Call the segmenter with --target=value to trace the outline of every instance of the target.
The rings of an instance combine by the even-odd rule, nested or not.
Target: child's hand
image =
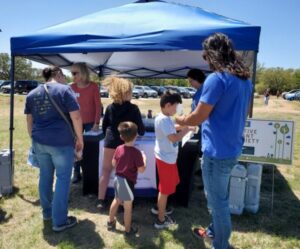
[[[189,127],[189,131],[191,131],[195,133],[199,132],[198,131],[198,126],[189,126],[188,129]]]
[[[146,160],[147,158],[145,153],[142,149],[141,151],[141,155],[142,153],[143,160],[146,166]]]
[[[185,126],[180,130],[184,133],[188,133],[190,130],[191,129],[187,126]]]

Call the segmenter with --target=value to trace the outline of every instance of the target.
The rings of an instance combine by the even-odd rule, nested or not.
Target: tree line
[[[279,67],[273,68],[267,68],[262,64],[258,63],[256,73],[255,91],[261,95],[268,87],[270,90],[271,94],[276,94],[277,91],[281,92],[286,91],[293,89],[300,89],[300,69],[284,69]],[[33,68],[32,62],[22,57],[15,57],[15,80],[37,80],[43,82],[42,73],[42,69]],[[132,79],[133,83],[139,85],[167,85],[188,86],[189,84],[186,79]],[[6,53],[0,53],[0,80],[9,80],[10,76],[10,56]],[[96,82],[100,81],[96,74],[92,74],[91,79]],[[67,76],[67,81],[71,82],[72,80],[70,76]]]

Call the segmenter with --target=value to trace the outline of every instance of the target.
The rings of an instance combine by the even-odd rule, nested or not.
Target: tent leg
[[[10,154],[10,159],[11,175],[12,181],[10,182],[13,182],[14,167],[13,158],[13,139],[14,121],[14,93],[15,89],[14,80],[15,62],[15,58],[12,54],[11,56],[11,60],[10,77],[11,84],[10,99],[10,128],[9,126],[10,134],[9,146]]]
[[[249,112],[249,117],[252,118],[253,114],[254,97],[255,84],[256,76],[257,58],[257,52],[255,51],[253,63],[252,81],[253,85],[253,90],[252,95],[251,106]]]

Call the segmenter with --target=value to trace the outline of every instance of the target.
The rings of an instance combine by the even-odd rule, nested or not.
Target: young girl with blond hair
[[[129,80],[113,76],[105,79],[103,85],[108,88],[109,94],[113,101],[113,103],[107,106],[103,120],[102,125],[103,133],[105,134],[104,143],[104,149],[102,165],[102,173],[99,180],[99,190],[97,206],[100,209],[104,209],[109,205],[105,199],[106,192],[109,181],[112,168],[112,159],[116,148],[120,145],[124,143],[121,139],[117,128],[120,123],[125,121],[129,121],[133,122],[138,126],[138,135],[144,135],[145,131],[140,111],[138,107],[130,102],[132,97],[132,93],[133,85]]]

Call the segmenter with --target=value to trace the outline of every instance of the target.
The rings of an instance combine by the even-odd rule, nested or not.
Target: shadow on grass
[[[19,197],[26,202],[32,204],[34,206],[39,206],[40,204],[40,199],[38,199],[34,201],[28,199],[22,194],[17,194],[18,196]]]
[[[243,232],[254,232],[258,231],[264,233],[284,238],[291,238],[300,239],[300,202],[296,195],[294,194],[287,181],[276,167],[274,169],[274,177],[275,181],[274,186],[274,197],[273,214],[271,213],[272,189],[272,165],[264,165],[261,188],[260,207],[257,214],[244,213],[242,216],[232,216],[234,225],[232,229]]]
[[[245,233],[250,232],[268,234],[275,237],[294,239],[300,240],[300,225],[298,221],[300,220],[300,202],[291,189],[288,182],[276,167],[275,170],[274,209],[271,215],[272,168],[272,166],[265,165],[263,170],[261,190],[260,207],[257,214],[252,214],[244,212],[241,216],[232,215],[233,231]],[[150,208],[155,204],[155,200],[151,199],[135,199],[136,207],[133,212],[133,222],[139,226],[139,237],[126,237],[125,240],[132,248],[167,248],[170,240],[184,248],[197,248],[204,249],[206,243],[194,237],[192,233],[192,228],[200,226],[207,227],[210,222],[210,218],[206,206],[206,202],[203,190],[196,186],[191,197],[188,208],[176,207],[173,217],[176,219],[178,226],[174,229],[158,231],[153,227],[156,217],[150,214]],[[99,212],[95,206],[96,196],[92,197],[82,196],[81,187],[72,187],[71,194],[70,208],[78,208],[93,213]],[[124,214],[118,214],[121,221]]]
[[[7,215],[7,212],[4,210],[0,208],[0,224],[2,224],[8,222],[10,218],[11,219],[13,217],[12,214]]]
[[[104,243],[98,232],[96,231],[96,227],[94,223],[89,220],[85,219],[86,220],[80,220],[78,224],[74,227],[66,230],[62,232],[56,233],[52,231],[52,226],[51,221],[44,221],[43,233],[43,237],[45,241],[47,241],[49,245],[60,248],[84,248],[95,249],[104,248]]]
[[[99,213],[99,211],[96,207],[97,197],[96,195],[83,195],[82,192],[82,180],[80,183],[76,184],[71,184],[70,190],[69,201],[69,209],[79,209],[85,211],[89,213]]]
[[[132,248],[152,248],[156,249],[171,248],[175,244],[187,249],[206,249],[204,241],[195,238],[192,233],[192,228],[196,226],[197,222],[209,224],[209,218],[206,209],[200,209],[200,204],[204,198],[204,195],[199,192],[201,191],[194,191],[188,208],[178,206],[174,206],[174,212],[171,216],[176,219],[177,225],[173,226],[169,229],[157,230],[154,226],[154,222],[158,219],[156,215],[151,214],[150,210],[157,200],[153,199],[144,199],[138,198],[136,201],[136,207],[133,213],[133,223],[137,224],[139,228],[139,237],[126,237],[125,240]],[[118,221],[122,219],[123,214],[119,214],[120,218]]]

